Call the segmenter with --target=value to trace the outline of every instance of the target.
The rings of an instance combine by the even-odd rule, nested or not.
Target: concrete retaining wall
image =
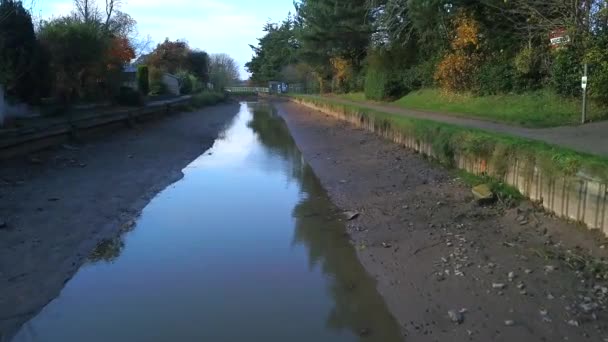
[[[603,180],[581,173],[571,177],[556,175],[543,171],[542,167],[523,160],[516,160],[508,166],[505,174],[497,177],[496,166],[491,164],[491,161],[482,159],[476,156],[456,155],[453,162],[458,168],[477,175],[486,174],[499,178],[505,183],[515,187],[525,196],[534,201],[541,203],[544,208],[560,217],[581,223],[592,229],[601,229],[603,233],[608,235],[608,184]],[[373,119],[359,119],[353,116],[299,100],[293,101],[307,107],[349,122],[356,126],[361,127],[380,135],[394,142],[433,158],[435,157],[431,141],[422,141],[412,136],[404,136],[402,132],[394,130],[387,130],[374,124]]]

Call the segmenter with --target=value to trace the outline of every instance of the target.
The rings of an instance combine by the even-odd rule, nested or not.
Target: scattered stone
[[[447,242],[446,245],[447,247],[451,247],[454,245],[450,242]]]
[[[343,184],[347,183],[347,180],[343,179],[339,181],[342,185]]]
[[[358,216],[359,218],[360,213],[356,211],[346,211],[345,213],[344,211],[344,215],[346,219],[346,220],[350,221],[356,219]]]
[[[492,288],[497,289],[501,289],[501,290],[505,288],[506,286],[505,284],[501,283],[493,283],[492,286]]]
[[[402,209],[409,209],[409,206],[408,205],[404,205],[403,207],[402,205]]]
[[[494,195],[489,185],[487,184],[482,184],[472,188],[472,192],[476,200],[481,203],[490,201],[494,199]]]
[[[527,295],[527,291],[524,289],[520,291],[520,294],[523,295]]]
[[[364,328],[359,331],[359,336],[363,337],[368,336],[371,334],[371,330],[368,328]]]
[[[527,274],[530,274],[534,272],[530,269],[526,269],[524,272]]]
[[[551,318],[548,315],[548,311],[545,309],[541,309],[540,312],[541,318],[542,316],[542,321],[548,323],[552,322]]]
[[[579,326],[579,322],[575,320],[570,320],[566,323],[568,323],[568,325],[577,327]]]
[[[518,282],[517,288],[521,290],[523,290],[525,288],[525,284],[521,282],[519,284]]]
[[[505,320],[504,322],[505,326],[512,326],[516,323],[512,320]]]
[[[451,321],[457,324],[461,324],[464,320],[464,317],[463,313],[460,312],[455,310],[449,310],[448,313],[448,315]]]
[[[545,272],[549,273],[554,271],[558,268],[555,266],[551,265],[547,265],[544,267],[545,271]]]
[[[508,279],[509,281],[513,281],[513,280],[516,276],[514,272],[512,272],[512,271],[508,273]]]
[[[385,248],[391,248],[392,246],[390,243],[386,242],[382,242],[382,246]]]
[[[29,160],[30,163],[33,164],[42,164],[42,160],[36,157],[31,157]]]
[[[579,304],[579,306],[583,311],[585,313],[590,313],[596,309],[597,308],[597,304],[593,303],[583,303]]]
[[[551,293],[548,293],[547,295],[547,299],[552,300],[555,298]]]

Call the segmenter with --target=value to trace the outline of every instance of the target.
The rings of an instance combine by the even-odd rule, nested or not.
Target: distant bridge
[[[226,87],[225,89],[227,92],[244,94],[263,93],[269,93],[269,88],[267,87]]]

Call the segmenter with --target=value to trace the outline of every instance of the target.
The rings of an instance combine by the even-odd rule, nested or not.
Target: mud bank
[[[366,270],[377,279],[379,290],[403,330],[405,341],[555,341],[608,340],[605,309],[608,288],[606,283],[604,238],[599,231],[593,232],[554,217],[526,201],[515,208],[507,208],[500,205],[481,207],[474,202],[469,187],[464,185],[455,174],[424,158],[419,154],[319,112],[296,104],[276,103],[279,112],[285,119],[299,148],[337,205],[344,210],[355,210],[361,214],[348,224],[350,237]]]
[[[3,161],[0,171],[0,341],[7,341],[23,323],[32,317],[60,292],[66,281],[70,279],[100,241],[113,237],[121,229],[128,229],[132,220],[156,193],[182,177],[182,169],[211,146],[239,110],[239,105],[235,103],[208,108],[198,111],[178,114],[165,119],[144,124],[135,129],[124,130],[76,145],[67,145],[26,156]]]

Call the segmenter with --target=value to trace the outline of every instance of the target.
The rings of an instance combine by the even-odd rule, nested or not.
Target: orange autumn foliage
[[[123,65],[130,62],[131,60],[135,58],[135,52],[128,39],[124,37],[113,37],[110,42],[110,45],[108,51],[108,69],[119,68]]]
[[[468,14],[461,12],[456,17],[453,22],[454,26],[454,36],[451,43],[452,51],[446,54],[437,67],[435,74],[435,79],[443,90],[450,92],[466,91],[471,89],[473,85],[474,75],[477,69],[481,56],[479,52],[481,45],[479,40],[480,32],[479,23]]]

